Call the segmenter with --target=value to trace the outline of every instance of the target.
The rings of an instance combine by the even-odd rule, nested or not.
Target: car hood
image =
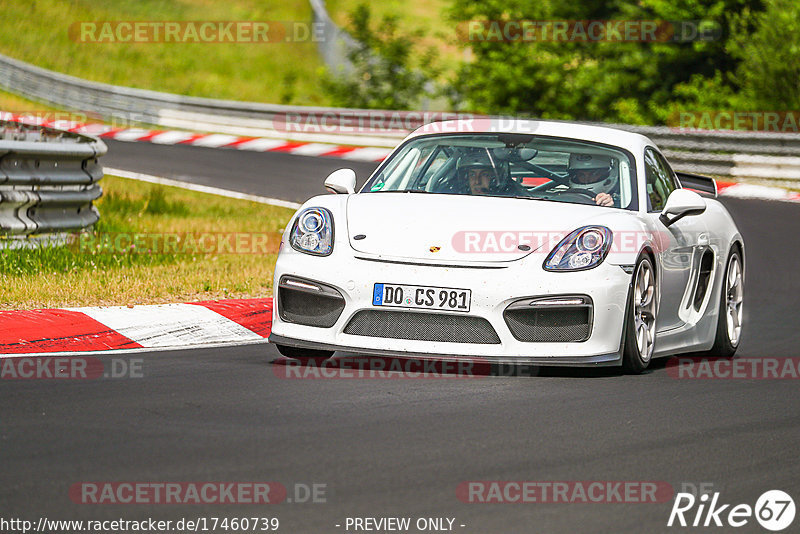
[[[445,262],[504,262],[513,261],[538,251],[546,254],[564,236],[579,226],[608,212],[610,208],[526,199],[392,192],[350,194],[347,204],[347,223],[349,243],[354,250],[367,255],[438,263]],[[530,246],[528,251],[517,247],[521,244]],[[366,236],[357,240],[354,236]]]

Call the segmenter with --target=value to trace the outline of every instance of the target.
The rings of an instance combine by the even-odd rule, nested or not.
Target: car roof
[[[573,122],[529,120],[525,119],[472,116],[466,116],[453,120],[431,122],[422,126],[410,134],[406,139],[433,134],[498,133],[512,133],[531,134],[572,139],[599,143],[616,146],[626,149],[636,154],[646,146],[656,146],[648,137],[639,134],[609,127],[591,125]]]

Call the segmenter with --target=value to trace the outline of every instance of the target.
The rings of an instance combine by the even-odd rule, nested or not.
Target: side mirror
[[[684,189],[675,189],[669,196],[659,218],[665,226],[669,226],[687,215],[696,215],[704,212],[706,208],[706,202],[698,193]]]
[[[334,193],[345,194],[351,194],[355,192],[356,180],[356,174],[352,169],[344,168],[333,172],[325,179],[324,186],[330,191]]]

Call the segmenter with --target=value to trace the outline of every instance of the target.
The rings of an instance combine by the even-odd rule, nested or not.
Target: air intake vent
[[[588,297],[569,297],[567,298],[553,298],[519,301],[512,304],[505,310],[504,315],[505,322],[515,339],[525,342],[578,342],[585,341],[590,337],[592,316],[592,305]]]
[[[428,341],[482,344],[500,344],[500,339],[490,323],[485,318],[463,315],[394,311],[363,310],[356,313],[345,328],[344,333],[363,336]]]
[[[345,306],[345,300],[339,291],[332,287],[314,281],[285,276],[280,279],[278,291],[278,309],[281,318],[285,321],[309,326],[322,327],[331,327],[336,323]]]

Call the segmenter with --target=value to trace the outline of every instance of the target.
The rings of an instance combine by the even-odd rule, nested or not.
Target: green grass
[[[20,112],[35,113],[41,116],[49,117],[48,113],[53,112],[53,117],[55,117],[56,109],[46,105],[34,102],[17,95],[0,90],[0,111],[22,113]]]
[[[292,21],[311,24],[312,15],[308,0],[230,0],[223,2],[203,0],[40,0],[25,2],[11,0],[0,2],[0,53],[52,70],[95,81],[186,95],[246,101],[303,105],[330,105],[330,99],[323,92],[320,82],[324,67],[314,42],[270,43],[82,43],[71,38],[70,29],[83,22],[126,21]],[[425,32],[419,48],[434,47],[440,51],[442,63],[446,70],[453,70],[464,55],[455,41],[455,26],[442,17],[449,0],[413,1],[388,0],[369,4],[376,24],[384,14],[398,15],[403,31],[421,30]],[[342,27],[346,27],[350,13],[362,0],[328,0],[327,7],[333,19]]]
[[[121,305],[188,301],[225,298],[248,298],[269,296],[279,237],[293,210],[109,176],[103,179],[104,196],[96,203],[102,218],[91,232],[74,236],[70,245],[59,247],[40,247],[23,250],[0,249],[0,308],[5,309],[98,305]],[[213,253],[207,253],[198,237],[217,244],[227,239],[228,249],[221,246]],[[247,240],[237,244],[236,236]]]
[[[318,81],[322,66],[314,42],[276,43],[81,43],[70,38],[69,29],[71,24],[87,21],[287,21],[311,22],[311,11],[307,0],[230,0],[223,2],[208,0],[37,0],[32,2],[0,1],[0,53],[53,70],[95,81],[189,95],[238,100],[325,106],[329,102],[320,90]]]

